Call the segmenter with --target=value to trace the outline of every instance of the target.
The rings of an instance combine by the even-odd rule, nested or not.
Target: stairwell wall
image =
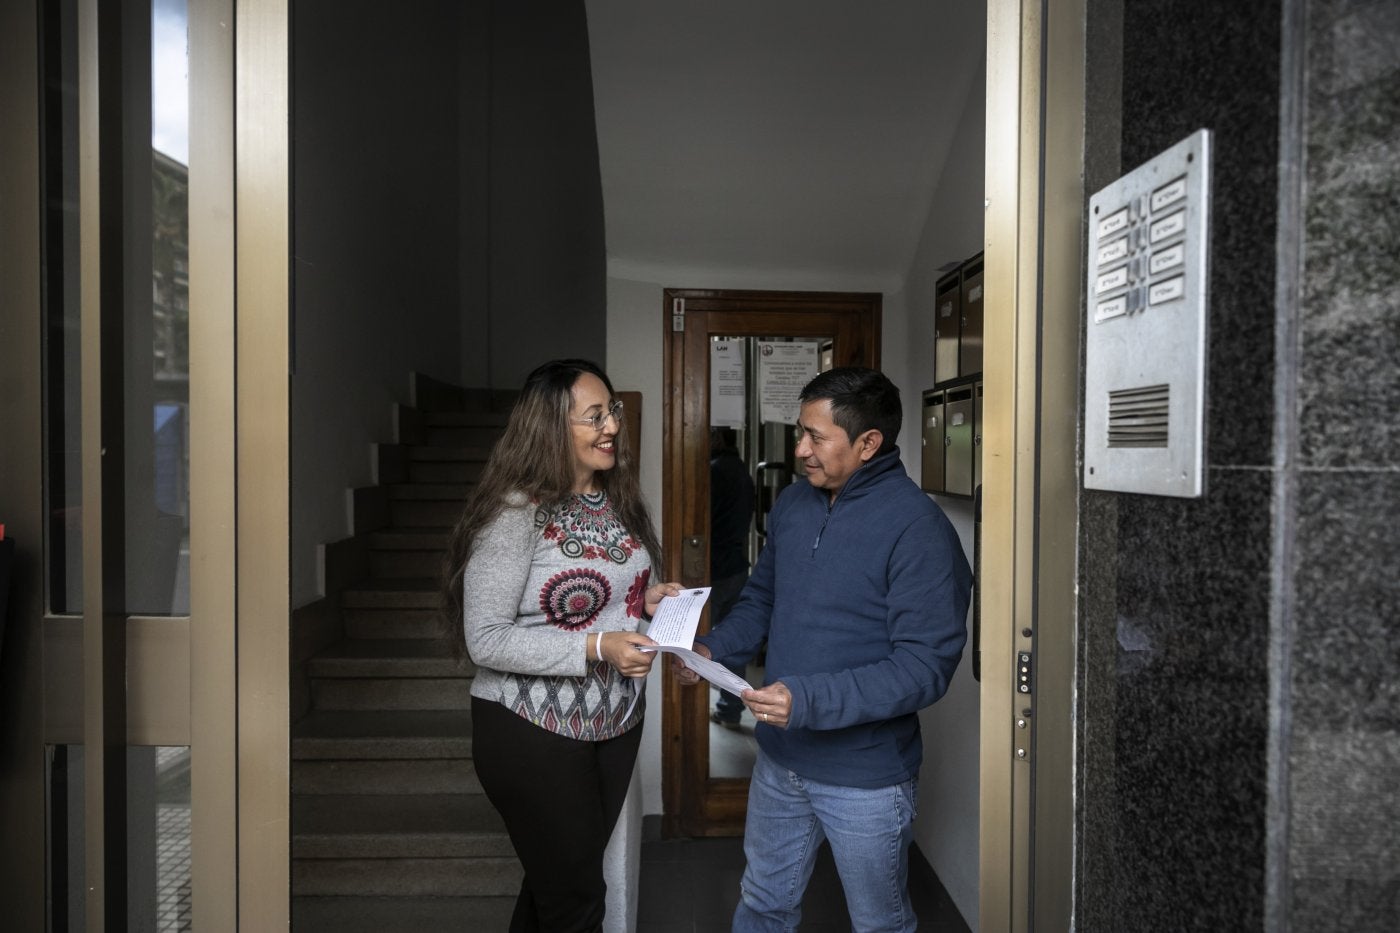
[[[317,548],[351,533],[348,490],[373,484],[372,445],[394,440],[393,404],[408,401],[410,372],[470,387],[517,389],[530,369],[551,356],[605,357],[605,267],[602,202],[583,2],[416,3],[413,14],[365,1],[298,0],[294,5],[294,152],[293,605],[301,607],[325,593]]]
[[[440,0],[416,4],[414,17],[366,0],[299,0],[293,6],[294,371],[292,375],[293,539],[293,605],[302,606],[322,594],[316,547],[349,534],[347,490],[372,484],[371,443],[392,439],[392,403],[407,400],[410,371],[417,370],[452,381],[457,376],[458,301],[454,269],[457,222],[457,139],[443,128],[456,124],[455,4]]]

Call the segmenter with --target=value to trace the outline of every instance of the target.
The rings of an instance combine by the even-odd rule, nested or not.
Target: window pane
[[[172,933],[191,930],[190,839],[190,756],[188,747],[129,747],[128,752],[128,929],[134,933]]]
[[[145,230],[144,242],[128,244],[129,280],[126,320],[129,347],[125,376],[127,399],[127,612],[149,615],[187,615],[189,611],[189,441],[188,268],[188,173],[187,8],[184,0],[155,0],[151,9],[150,149],[130,157],[131,190],[149,192],[149,202],[131,205],[132,229]]]
[[[85,929],[85,861],[85,843],[83,787],[84,759],[82,745],[49,746],[47,757],[47,822],[49,929],[52,933],[79,933]]]
[[[80,419],[81,413],[78,264],[78,225],[76,0],[48,0],[43,6],[42,70],[44,91],[41,132],[44,210],[42,216],[45,418],[48,604],[52,613],[82,612]]]

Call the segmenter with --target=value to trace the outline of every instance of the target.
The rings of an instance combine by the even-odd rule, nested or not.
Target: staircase
[[[399,443],[379,447],[379,487],[355,491],[356,531],[367,540],[368,572],[340,594],[340,640],[312,656],[307,665],[312,709],[292,729],[292,888],[294,933],[338,933],[506,929],[522,875],[502,822],[483,794],[473,769],[469,701],[471,662],[455,662],[435,629],[439,570],[448,534],[507,417],[490,393],[459,390],[419,378],[415,385],[415,407],[399,409]]]

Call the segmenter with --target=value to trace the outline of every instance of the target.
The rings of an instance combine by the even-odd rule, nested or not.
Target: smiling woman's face
[[[572,402],[570,420],[576,464],[575,492],[595,492],[595,472],[613,469],[616,464],[615,438],[621,425],[615,417],[606,419],[601,430],[595,430],[591,425],[578,423],[578,419],[587,418],[606,412],[613,400],[602,380],[590,373],[582,373],[571,388]]]

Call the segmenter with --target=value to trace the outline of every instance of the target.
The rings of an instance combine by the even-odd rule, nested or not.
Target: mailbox
[[[959,345],[962,315],[962,291],[960,270],[955,270],[937,281],[935,292],[935,381],[945,381],[959,376]]]
[[[921,488],[926,492],[942,493],[945,488],[944,458],[945,446],[944,415],[944,392],[939,389],[923,393],[922,416],[922,455]]]
[[[946,493],[971,497],[973,492],[974,472],[974,385],[968,385],[947,389],[945,393],[944,412],[945,455],[944,484]]]
[[[983,335],[984,329],[983,306],[983,256],[979,253],[961,267],[961,313],[958,364],[958,376],[970,376],[981,372],[983,364]]]

